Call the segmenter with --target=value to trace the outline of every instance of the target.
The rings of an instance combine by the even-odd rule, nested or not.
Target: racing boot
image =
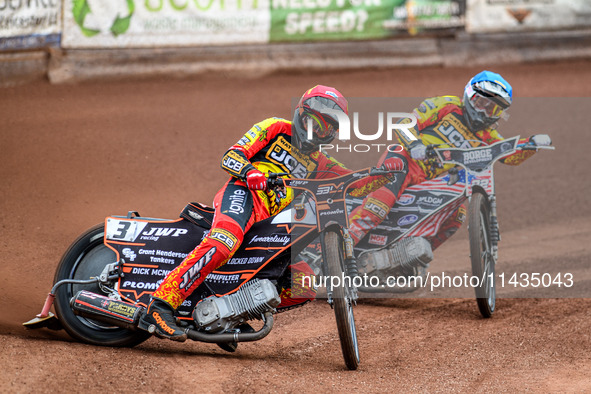
[[[157,298],[152,298],[147,310],[146,314],[141,317],[138,326],[139,328],[149,332],[159,337],[181,342],[184,342],[187,338],[187,334],[182,329],[177,326],[173,308],[166,302]]]

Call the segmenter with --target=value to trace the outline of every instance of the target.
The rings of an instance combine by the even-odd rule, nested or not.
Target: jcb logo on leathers
[[[454,146],[459,148],[466,149],[472,147],[471,143],[466,140],[474,138],[468,134],[465,126],[456,118],[452,115],[447,115],[441,123],[434,129],[443,139],[451,142]]]
[[[233,151],[231,151],[226,154],[224,159],[222,163],[222,168],[229,170],[236,173],[240,173],[241,171],[247,163],[244,160],[240,155]]]
[[[220,229],[215,229],[210,233],[209,238],[218,240],[223,244],[230,250],[232,250],[239,240],[230,232],[226,230]]]
[[[292,154],[292,148],[290,143],[281,136],[270,148],[267,156],[271,161],[287,169],[293,176],[300,178],[305,178],[309,171],[313,171],[316,165],[311,161],[309,157],[305,157],[295,158]]]
[[[369,198],[365,205],[364,204],[364,209],[373,213],[383,220],[387,215],[389,211],[389,207],[384,203],[374,198]]]

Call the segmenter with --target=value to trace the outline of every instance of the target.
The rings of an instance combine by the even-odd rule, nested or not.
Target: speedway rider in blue
[[[453,165],[438,166],[427,157],[427,145],[436,144],[445,147],[467,148],[479,146],[482,142],[490,144],[504,139],[496,130],[497,123],[501,118],[507,119],[507,110],[512,103],[513,93],[511,85],[499,74],[488,71],[482,71],[469,80],[464,90],[463,98],[452,96],[435,97],[424,100],[413,112],[417,120],[416,126],[409,129],[418,140],[411,140],[403,133],[397,132],[399,141],[406,148],[401,152],[385,152],[381,160],[386,160],[396,157],[404,161],[408,174],[398,174],[396,180],[366,197],[362,204],[351,213],[349,231],[355,242],[359,242],[372,229],[377,227],[386,217],[392,207],[407,187],[438,176],[450,169]],[[462,205],[447,218],[434,238],[430,240],[433,250],[454,234],[464,221],[466,210]],[[520,150],[500,160],[505,164],[518,165],[534,154],[535,150]],[[538,146],[546,146],[552,144],[548,135],[535,135],[529,138],[520,139],[519,143],[529,142]],[[376,210],[375,205],[383,209]]]

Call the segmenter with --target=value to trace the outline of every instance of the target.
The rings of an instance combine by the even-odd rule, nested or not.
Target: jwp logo
[[[417,119],[415,115],[411,113],[393,112],[378,112],[378,130],[372,134],[364,134],[359,129],[359,112],[353,112],[353,133],[359,140],[366,141],[379,141],[384,133],[384,123],[386,123],[385,129],[387,141],[394,141],[394,130],[398,130],[409,140],[417,140],[416,136],[409,130],[417,125]],[[377,148],[380,152],[380,146],[385,148],[392,152],[399,152],[401,147],[397,144],[388,145],[384,144],[357,144],[346,147],[330,144],[321,144],[320,150],[336,149],[337,151],[342,150],[361,152],[367,152],[373,147]],[[324,112],[338,119],[339,129],[337,138],[342,141],[346,141],[351,139],[351,122],[348,116],[341,111],[330,109],[323,109]],[[313,137],[313,128],[312,121],[310,118],[307,125],[308,138],[310,141]],[[394,121],[394,119],[409,119],[403,123]]]
[[[204,254],[191,268],[184,273],[182,277],[182,281],[179,287],[180,290],[191,287],[200,276],[199,272],[200,272],[202,268],[210,262],[212,257],[216,251],[216,247],[213,247]]]
[[[188,230],[180,228],[167,228],[153,227],[148,230],[142,233],[143,236],[154,236],[158,237],[163,236],[167,236],[178,237],[187,233],[188,233]]]

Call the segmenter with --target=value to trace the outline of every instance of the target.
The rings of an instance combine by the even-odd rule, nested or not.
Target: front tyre
[[[468,230],[469,234],[472,271],[473,276],[479,277],[479,286],[474,288],[479,310],[483,317],[487,318],[491,317],[495,309],[496,299],[495,274],[495,260],[492,247],[491,232],[491,225],[490,208],[485,195],[481,193],[473,193],[469,207],[469,225]]]
[[[356,370],[360,361],[359,356],[359,352],[353,308],[353,302],[350,289],[347,283],[341,283],[341,286],[332,287],[332,294],[333,304],[342,351],[346,366],[351,370]],[[338,234],[334,232],[327,232],[324,237],[324,243],[327,269],[329,277],[343,279],[345,270],[342,242]]]
[[[150,337],[149,333],[141,331],[132,331],[75,315],[70,307],[70,299],[81,290],[86,290],[99,294],[104,294],[96,283],[83,285],[71,284],[64,284],[57,289],[54,305],[58,319],[70,336],[80,341],[95,345],[123,347],[128,346],[135,346]],[[116,254],[103,243],[104,233],[104,225],[100,224],[90,229],[76,240],[65,253],[58,266],[54,279],[54,283],[64,279],[86,280],[100,275],[106,265],[116,261]]]

